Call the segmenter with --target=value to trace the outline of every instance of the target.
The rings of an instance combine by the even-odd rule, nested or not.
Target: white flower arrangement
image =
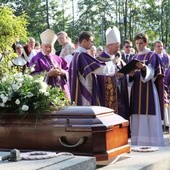
[[[18,74],[9,75],[5,76],[1,79],[0,80],[0,114],[3,115],[6,113],[14,113],[21,116],[26,116],[30,114],[32,115],[33,114],[37,117],[39,117],[46,112],[46,113],[52,110],[56,110],[60,109],[64,106],[69,105],[69,102],[65,96],[64,92],[62,91],[58,88],[52,88],[46,84],[43,80],[44,80],[44,77],[40,75],[32,76],[28,74],[16,73]]]

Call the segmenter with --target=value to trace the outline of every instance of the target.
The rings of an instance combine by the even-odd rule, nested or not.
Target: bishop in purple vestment
[[[126,76],[118,76],[118,74],[114,74],[116,75],[99,75],[97,76],[99,87],[101,94],[101,105],[107,107],[111,108],[118,114],[124,118],[128,120],[129,120],[129,107],[128,92],[127,85]],[[120,53],[115,53],[114,55],[110,55],[107,51],[108,47],[109,48],[107,44],[105,51],[100,54],[100,55],[96,57],[97,59],[104,62],[108,65],[111,64],[111,65],[115,65],[116,69],[118,70],[124,66],[125,64],[121,57]],[[112,45],[111,48],[114,48]],[[114,51],[117,52],[117,51],[118,50]]]
[[[42,50],[35,56],[34,56],[30,62],[29,66],[35,65],[34,66],[34,71],[31,73],[32,75],[37,74],[44,72],[46,72],[46,80],[47,84],[51,85],[52,87],[57,86],[64,90],[65,90],[67,97],[69,98],[70,96],[68,88],[67,80],[68,72],[67,62],[63,59],[56,55],[52,54],[52,51],[54,43],[55,42],[57,37],[53,31],[49,29],[45,31],[39,36],[41,37],[42,45],[41,44]]]

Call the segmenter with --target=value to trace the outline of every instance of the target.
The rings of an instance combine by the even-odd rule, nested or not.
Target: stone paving
[[[111,160],[107,161],[97,162],[97,169],[100,170],[143,170],[170,170],[170,136],[168,132],[165,132],[164,135],[165,146],[163,147],[159,147],[159,150],[152,152],[136,152],[132,151],[128,154],[119,155]]]
[[[159,147],[157,151],[151,152],[136,152],[132,151],[128,154],[123,154],[116,157],[107,161],[96,162],[96,161],[94,157],[80,156],[71,155],[73,156],[65,155],[61,155],[60,157],[56,157],[48,159],[40,160],[23,160],[16,162],[0,161],[0,170],[35,170],[39,169],[46,170],[92,170],[96,169],[101,170],[151,170],[170,170],[170,136],[168,132],[165,132],[164,135],[165,147]],[[1,151],[0,154],[0,158],[5,155],[9,154],[9,152]],[[129,142],[130,144],[130,139]]]
[[[53,158],[37,160],[21,160],[16,162],[2,161],[1,159],[0,164],[0,170],[40,170],[95,170],[96,168],[96,159],[93,157],[80,156],[70,155],[63,155],[65,154],[58,156]],[[1,151],[0,153],[0,157],[4,156],[9,154],[9,152],[5,152]]]

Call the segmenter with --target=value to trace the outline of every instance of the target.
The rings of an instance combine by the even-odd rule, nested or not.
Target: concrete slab
[[[102,170],[144,170],[161,170],[159,169],[166,170],[170,170],[170,135],[167,133],[165,133],[164,136],[165,146],[163,147],[159,147],[159,150],[154,152],[137,152],[131,151],[131,153],[127,154],[120,155],[108,161],[105,161],[97,162],[97,169]]]
[[[54,158],[38,160],[21,160],[17,162],[0,161],[0,169],[3,170],[39,170],[37,169],[46,170],[74,170],[95,170],[96,168],[96,159],[93,157],[77,156],[71,155],[73,156],[67,155],[59,155],[61,156],[54,157]],[[9,152],[0,152],[0,157],[4,156],[9,154]]]
[[[170,170],[170,136],[166,131],[165,135],[164,133],[165,147],[159,147],[159,150],[154,152],[136,152],[132,151],[128,154],[123,154],[116,157],[107,161],[96,162],[96,161],[94,157],[78,156],[61,155],[61,156],[48,159],[40,160],[31,160],[33,161],[24,160],[16,162],[10,162],[6,161],[4,162],[0,161],[0,170],[35,170],[39,169],[46,170],[92,170],[96,169],[96,163],[97,165],[97,170],[151,170]],[[0,152],[0,157],[1,157],[10,153],[8,152]],[[130,144],[130,139],[129,142]]]

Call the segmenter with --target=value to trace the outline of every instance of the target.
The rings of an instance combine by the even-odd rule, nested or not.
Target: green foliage
[[[2,75],[2,73],[12,71],[9,69],[14,69],[16,68],[11,68],[12,64],[11,63],[12,58],[16,57],[15,56],[14,52],[13,54],[12,44],[16,42],[17,39],[23,40],[27,38],[27,32],[26,28],[27,22],[26,17],[24,14],[18,17],[14,15],[14,11],[10,8],[5,6],[0,6],[0,55],[1,53],[0,62],[0,78]]]
[[[10,8],[2,6],[0,6],[0,52],[1,54],[5,54],[7,51],[11,51],[11,47],[14,42],[15,44],[16,39],[20,38],[25,40],[27,32],[26,29],[26,25],[27,23],[25,15],[23,15],[16,17],[14,14],[13,10]]]
[[[97,40],[97,45],[99,41],[100,42],[100,37],[105,34],[106,29],[110,26],[116,25],[119,29],[121,33],[121,37],[122,43],[126,39],[132,40],[135,35],[140,32],[146,32],[152,42],[160,38],[166,45],[169,37],[170,28],[168,26],[170,7],[168,0],[162,1],[156,0],[142,0],[138,1],[122,0],[110,1],[112,0],[105,1],[101,1],[95,0],[97,1],[87,0],[82,0],[78,1],[79,15],[80,15],[77,28],[79,30],[86,29],[91,31],[96,34]],[[101,40],[104,41],[104,38]],[[103,18],[103,22],[102,19],[100,19]]]
[[[98,0],[94,1],[90,0],[86,1],[84,0],[79,2],[78,1],[78,6],[80,14],[78,21],[76,26],[77,34],[83,30],[86,31],[91,31],[95,36],[95,45],[99,46],[100,45],[105,45],[105,32],[108,27],[113,25],[113,23],[111,24],[109,24],[109,20],[107,19],[111,19],[113,15],[113,13],[110,13],[111,8],[110,8],[113,3],[115,2],[111,1],[104,1]]]
[[[28,24],[27,22],[28,37],[29,36],[31,36],[38,40],[39,40],[39,36],[41,32],[48,28],[47,23],[47,9],[45,1],[39,0],[10,0],[10,2],[6,3],[4,1],[4,4],[6,4],[11,7],[14,11],[14,13],[16,16],[20,16],[24,13],[27,17]]]
[[[147,32],[149,37],[152,42],[158,39],[162,40],[167,46],[170,36],[170,29],[169,25],[170,15],[170,0],[142,0],[136,1],[132,0],[106,0],[108,1],[100,0],[71,0],[73,1],[65,0],[60,1],[52,0],[20,0],[16,1],[14,0],[6,1],[8,0],[3,0],[1,2],[9,5],[14,9],[16,16],[20,16],[24,12],[28,17],[28,22],[27,29],[28,27],[29,36],[32,36],[38,40],[41,32],[45,30],[48,26],[56,32],[56,33],[62,30],[66,31],[73,40],[74,41],[81,31],[87,30],[93,32],[95,35],[95,45],[105,45],[105,32],[107,28],[116,25],[119,29],[121,33],[121,39],[122,43],[126,38],[132,40],[137,33],[142,32]],[[76,13],[74,13],[72,4],[74,1],[77,2],[77,7],[74,6]],[[78,8],[76,11],[76,7]]]

